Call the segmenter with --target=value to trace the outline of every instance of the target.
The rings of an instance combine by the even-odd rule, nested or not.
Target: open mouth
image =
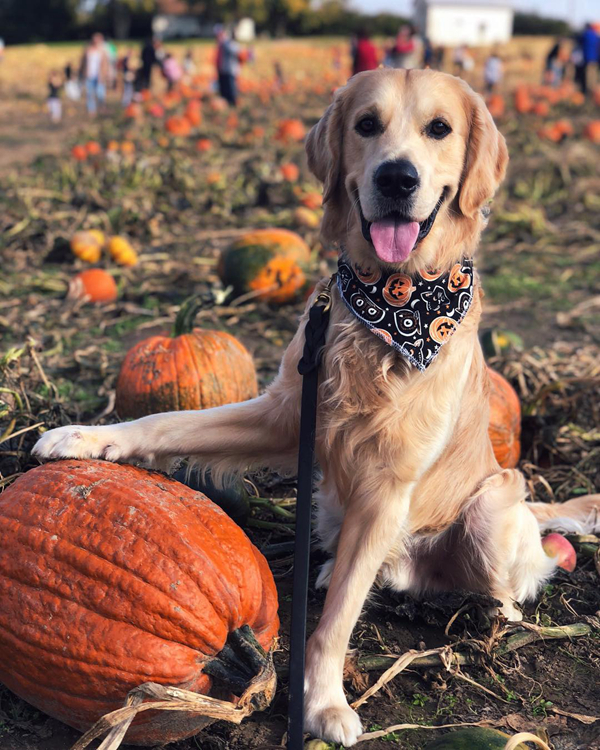
[[[392,263],[400,263],[406,261],[417,244],[428,235],[435,221],[437,214],[445,199],[446,190],[444,190],[430,215],[422,222],[414,221],[398,212],[392,213],[383,218],[372,222],[365,219],[359,200],[358,204],[361,221],[361,227],[363,236],[374,248],[380,260]]]

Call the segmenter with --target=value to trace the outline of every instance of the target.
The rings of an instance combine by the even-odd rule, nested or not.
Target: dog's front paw
[[[33,448],[33,454],[42,459],[75,458],[81,459],[90,458],[100,458],[112,461],[124,460],[133,456],[124,435],[117,425],[103,426],[82,426],[74,425],[57,428],[49,431],[43,435]]]
[[[338,705],[332,705],[313,710],[308,706],[305,715],[304,729],[313,736],[327,741],[339,743],[347,747],[354,745],[362,733],[362,726],[358,714],[346,703]]]

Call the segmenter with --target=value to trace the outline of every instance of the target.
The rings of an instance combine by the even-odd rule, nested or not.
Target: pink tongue
[[[416,242],[420,227],[418,222],[400,222],[393,220],[383,220],[372,223],[370,229],[371,238],[377,254],[381,260],[392,263],[404,262],[409,256]]]

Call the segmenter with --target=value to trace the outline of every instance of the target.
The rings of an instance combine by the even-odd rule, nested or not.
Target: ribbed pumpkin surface
[[[489,401],[490,405],[490,413],[489,434],[496,459],[502,468],[514,468],[519,461],[521,447],[520,443],[521,431],[521,409],[519,399],[515,391],[505,378],[495,371],[488,367],[491,389]]]
[[[173,338],[166,336],[154,336],[139,343],[128,352],[122,364],[116,387],[116,409],[121,418],[136,418],[157,412],[202,409],[246,400],[257,396],[257,383],[255,370],[251,355],[237,339],[226,332],[195,329],[193,331]]]
[[[218,269],[221,280],[225,286],[232,286],[236,295],[256,292],[258,298],[277,303],[285,302],[294,298],[306,282],[303,267],[310,260],[310,249],[301,237],[293,232],[281,229],[266,229],[250,232],[242,236],[222,253]]]
[[[220,653],[230,632],[246,624],[252,628],[259,643],[269,650],[278,629],[276,588],[267,563],[240,528],[203,495],[163,476],[134,467],[99,461],[66,460],[41,466],[24,474],[0,496],[0,681],[21,697],[44,712],[82,731],[90,727],[101,715],[122,705],[128,691],[147,680],[206,693],[212,682],[202,671],[204,661]],[[127,732],[126,743],[157,744],[192,735],[203,725],[196,716],[144,713]]]

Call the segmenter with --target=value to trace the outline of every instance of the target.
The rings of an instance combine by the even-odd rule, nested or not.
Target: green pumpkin
[[[284,303],[294,299],[305,285],[306,280],[303,269],[310,260],[310,249],[301,237],[293,232],[282,229],[264,229],[247,233],[241,237],[222,253],[219,263],[218,272],[224,287],[232,286],[235,296],[251,294],[261,299],[274,303]]]

